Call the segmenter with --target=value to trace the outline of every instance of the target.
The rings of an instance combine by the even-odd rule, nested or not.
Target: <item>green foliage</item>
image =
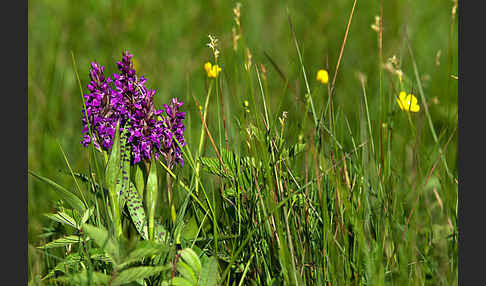
[[[202,267],[200,259],[199,261],[199,256],[190,248],[186,248],[179,252],[183,260],[184,261],[193,269],[194,273],[200,273],[201,271],[201,267]]]
[[[239,25],[235,22],[234,1],[172,1],[116,2],[96,1],[61,3],[41,0],[29,2],[29,285],[123,285],[407,285],[457,285],[457,277],[457,91],[457,22],[452,13],[454,2],[392,1],[358,2],[347,30],[354,1],[290,1],[284,5],[263,1],[242,1]],[[184,166],[168,170],[163,159],[131,167],[126,129],[118,130],[112,152],[102,153],[80,146],[80,112],[88,78],[89,63],[93,60],[106,64],[106,76],[116,70],[114,62],[126,48],[135,55],[137,74],[146,76],[148,87],[158,90],[154,102],[158,109],[173,96],[184,102],[185,126]],[[208,79],[202,67],[206,61],[214,62],[212,50],[206,46],[208,33],[218,38],[218,64],[223,70],[216,79]],[[422,111],[405,114],[397,106],[396,97],[401,90],[415,94]],[[316,71],[323,67],[330,73],[327,86],[315,80]],[[383,38],[380,42],[375,17],[382,11]]]
[[[113,237],[111,237],[109,233],[106,229],[93,226],[85,223],[82,227],[83,231],[87,233],[88,236],[94,240],[98,247],[105,251],[108,256],[115,265],[120,264],[122,257],[122,253],[120,253],[120,248],[117,241],[115,241]]]
[[[150,241],[141,241],[136,244],[136,246],[124,259],[123,263],[119,265],[119,268],[123,268],[127,265],[142,261],[144,258],[154,256],[167,254],[169,252],[169,248],[167,245],[156,242]]]
[[[159,189],[158,188],[157,169],[157,165],[154,157],[151,161],[150,166],[146,187],[146,200],[145,200],[148,218],[148,238],[154,241],[155,229],[155,214],[158,196]]]
[[[95,227],[87,224],[83,224],[82,229],[88,236],[83,243],[87,241],[90,237],[99,248],[90,248],[90,259],[112,263],[114,271],[109,275],[94,271],[87,271],[81,267],[86,261],[86,257],[80,253],[74,253],[67,256],[52,269],[42,280],[49,279],[62,282],[67,282],[77,285],[87,285],[88,283],[101,284],[105,285],[107,281],[111,281],[111,285],[121,285],[135,281],[143,281],[149,277],[158,275],[172,268],[170,265],[148,266],[140,266],[139,264],[144,261],[153,259],[155,257],[165,257],[170,249],[165,245],[156,242],[148,241],[140,241],[131,246],[124,237],[119,237],[117,242],[109,233],[106,229]],[[69,242],[71,243],[80,241],[79,237],[77,241],[64,239],[66,242],[54,241],[62,246]],[[56,271],[65,273],[65,275],[54,278]],[[82,269],[79,273],[76,269]],[[69,269],[72,271],[65,271]]]
[[[38,179],[46,183],[54,189],[62,199],[66,201],[69,205],[75,209],[80,213],[84,213],[86,209],[86,207],[80,199],[70,191],[50,179],[47,178],[37,174],[30,170],[27,172],[33,176]]]
[[[112,219],[115,231],[118,237],[122,234],[121,215],[121,211],[122,201],[124,196],[120,194],[121,186],[126,183],[122,183],[122,180],[125,181],[125,174],[121,171],[124,171],[122,167],[122,154],[120,148],[120,130],[119,121],[117,124],[115,134],[113,141],[113,145],[111,149],[105,171],[105,183],[108,190],[109,197],[110,201],[111,211],[110,216]]]
[[[120,128],[119,123],[116,126],[115,137],[114,135],[113,143],[108,161],[106,167],[105,173],[106,185],[107,189],[111,192],[116,192],[116,186],[120,184],[119,178],[120,180],[121,164],[120,138]],[[118,192],[117,195],[118,198]]]
[[[45,216],[54,221],[70,226],[74,228],[77,228],[77,223],[74,218],[73,218],[68,214],[65,212],[59,212],[55,214],[49,214],[51,213],[44,214]]]
[[[70,254],[67,256],[53,268],[52,269],[47,275],[42,278],[42,280],[44,280],[54,276],[56,272],[57,271],[65,273],[67,272],[66,269],[70,269],[73,266],[77,266],[82,260],[82,259],[81,255],[77,253],[72,253],[74,254]]]
[[[179,254],[182,260],[177,262],[177,270],[180,276],[172,278],[171,285],[182,285],[205,286],[212,286],[217,285],[219,277],[218,264],[216,257],[212,257],[203,256],[202,262],[196,253],[190,248],[184,248]]]
[[[131,218],[137,230],[143,239],[148,239],[147,226],[147,222],[142,200],[133,183],[130,183],[129,188],[125,189],[124,194],[126,202],[127,207]]]
[[[56,239],[44,245],[39,246],[38,248],[43,249],[45,249],[57,247],[62,247],[76,243],[80,242],[81,237],[74,235],[69,235],[64,237]]]
[[[55,281],[64,283],[72,285],[107,285],[111,279],[110,276],[100,272],[89,272],[84,270],[84,271],[78,273],[65,275],[55,279]]]
[[[138,267],[134,267],[124,270],[117,275],[113,280],[112,285],[121,285],[136,281],[139,281],[158,274],[163,271],[169,270],[170,266],[140,266]]]
[[[198,283],[197,285],[204,286],[216,286],[219,278],[219,275],[217,259],[214,257],[205,257],[202,262],[202,266],[199,278]]]

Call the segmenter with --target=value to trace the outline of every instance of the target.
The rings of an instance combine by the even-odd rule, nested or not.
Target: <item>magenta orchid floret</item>
[[[164,130],[163,145],[165,152],[163,153],[170,169],[174,163],[178,163],[182,166],[184,162],[181,151],[179,145],[184,147],[185,143],[183,136],[183,132],[185,131],[185,127],[182,121],[185,117],[185,112],[179,112],[180,107],[185,103],[179,102],[177,98],[172,98],[170,105],[164,104],[164,106],[166,115],[164,120],[166,127]]]
[[[155,108],[153,100],[156,90],[148,89],[145,85],[147,81],[143,76],[138,77],[133,67],[132,56],[127,50],[123,55],[122,60],[117,63],[120,73],[116,73],[105,79],[104,68],[94,61],[91,65],[90,76],[91,80],[88,86],[89,93],[84,95],[86,107],[86,113],[93,136],[89,136],[88,122],[83,111],[83,138],[81,142],[86,148],[91,142],[99,149],[108,151],[112,148],[117,122],[120,122],[120,130],[128,129],[128,143],[131,149],[131,161],[133,165],[143,161],[149,162],[154,155],[157,160],[161,155],[166,159],[167,164],[172,168],[175,163],[184,164],[180,148],[174,141],[172,133],[182,147],[185,143],[183,133],[185,128],[182,122],[186,113],[178,111],[183,103],[173,98],[170,105],[164,105],[165,110],[159,110]]]

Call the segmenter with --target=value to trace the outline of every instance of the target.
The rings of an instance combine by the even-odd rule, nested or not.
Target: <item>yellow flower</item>
[[[317,80],[324,84],[327,84],[329,80],[329,76],[327,71],[324,69],[319,69],[317,73]]]
[[[217,77],[219,73],[221,70],[221,69],[218,65],[214,65],[212,68],[212,71],[211,72],[213,77]]]
[[[204,66],[204,68],[207,73],[208,77],[212,78],[216,78],[221,70],[221,68],[217,65],[213,65],[209,62],[206,62]]]
[[[249,113],[251,111],[247,108],[249,107],[249,102],[246,100],[245,99],[243,104],[245,112]]]
[[[396,99],[401,110],[406,111],[417,112],[420,110],[420,106],[418,105],[418,101],[416,97],[412,94],[405,95],[407,93],[403,91],[399,93],[399,98]]]
[[[206,71],[209,75],[209,73],[211,70],[212,64],[210,62],[206,62],[204,65],[205,72]]]

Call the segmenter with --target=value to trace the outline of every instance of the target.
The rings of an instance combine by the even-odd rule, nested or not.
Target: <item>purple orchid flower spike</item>
[[[121,130],[128,128],[128,141],[131,151],[131,163],[134,165],[142,161],[149,162],[154,155],[157,160],[162,154],[171,169],[176,162],[182,166],[184,162],[179,145],[174,140],[173,135],[182,147],[185,143],[183,135],[185,127],[182,122],[186,113],[178,111],[183,104],[174,97],[169,105],[165,105],[163,110],[156,109],[153,101],[156,91],[146,87],[146,78],[142,76],[138,77],[132,63],[133,55],[127,51],[122,54],[122,60],[116,63],[120,72],[114,74],[110,77],[104,77],[104,67],[97,63],[93,62],[89,73],[91,80],[88,86],[89,93],[84,95],[86,107],[86,117],[83,110],[82,127],[83,138],[82,143],[86,148],[91,142],[100,150],[108,151],[112,148],[117,122],[119,121]],[[92,139],[89,135],[88,121],[93,134]],[[161,116],[165,113],[165,118]]]

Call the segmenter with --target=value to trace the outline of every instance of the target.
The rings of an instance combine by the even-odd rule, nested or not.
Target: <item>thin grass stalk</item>
[[[432,120],[431,116],[429,112],[428,107],[423,89],[420,78],[419,73],[416,62],[414,58],[413,52],[407,37],[407,44],[408,48],[412,61],[414,71],[419,92],[421,97],[425,112],[428,122],[433,138],[438,148],[439,153],[441,157],[445,170],[450,180],[452,181],[453,177],[448,167],[446,158],[441,149],[438,140]]]
[[[295,32],[291,21],[289,9],[287,7],[287,12],[289,24],[292,35],[297,51],[304,78],[305,83],[307,91],[307,93],[309,97],[310,104],[315,126],[317,129],[318,125],[318,121],[313,102],[311,91],[308,82],[303,62],[302,57],[299,46],[297,41]]]
[[[267,129],[267,133],[270,129],[270,123],[268,115],[267,106],[265,99],[265,96],[262,85],[259,72],[257,65],[255,65],[255,68],[259,84],[261,92],[262,99],[263,101],[264,111],[266,123],[265,124]]]
[[[203,122],[205,122],[207,117],[207,112],[208,108],[209,100],[214,82],[215,81],[211,81],[210,84],[206,97],[205,105],[204,107]],[[197,157],[200,157],[202,154],[203,145],[204,145],[205,134],[204,130],[201,130],[201,134],[200,137],[198,150]],[[196,180],[200,179],[199,178],[200,168],[200,161],[198,160],[196,164],[196,171],[195,169]],[[199,188],[197,182],[196,184],[196,194],[198,194],[198,190]]]

